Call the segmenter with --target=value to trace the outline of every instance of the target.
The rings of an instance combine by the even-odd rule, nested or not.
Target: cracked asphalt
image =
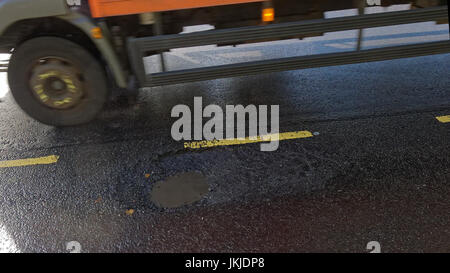
[[[111,102],[97,120],[87,125],[70,128],[54,128],[40,124],[25,115],[16,105],[6,86],[4,72],[0,76],[0,161],[34,158],[56,155],[60,158],[55,164],[0,168],[0,252],[67,252],[67,242],[79,241],[83,252],[368,252],[366,246],[369,241],[379,241],[382,252],[450,252],[450,123],[441,122],[435,117],[450,116],[450,54],[389,61],[277,73],[153,88],[140,93],[137,103],[128,107]],[[276,152],[260,152],[260,144],[252,144],[191,150],[171,138],[171,109],[180,103],[193,107],[194,96],[203,97],[203,105],[280,105],[280,132],[307,131],[318,133],[310,138],[281,141]],[[213,49],[209,47],[175,51],[167,54],[169,69],[272,57],[325,53],[352,49],[355,31],[310,38],[302,42],[289,41]],[[365,31],[367,47],[391,45],[448,38],[448,26],[425,23]],[[165,207],[155,201],[161,192],[170,195],[172,203],[185,198],[179,206]],[[192,192],[185,186],[181,195],[177,186],[192,180]]]

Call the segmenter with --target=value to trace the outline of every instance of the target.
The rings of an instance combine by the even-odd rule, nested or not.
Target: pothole
[[[191,204],[201,200],[209,191],[209,185],[205,176],[196,172],[189,172],[176,175],[168,178],[164,181],[157,182],[154,186],[151,193],[151,201],[160,207],[167,208],[175,208]]]

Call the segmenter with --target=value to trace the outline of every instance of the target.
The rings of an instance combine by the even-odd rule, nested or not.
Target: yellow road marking
[[[53,164],[57,162],[60,156],[52,155],[51,156],[36,158],[22,159],[16,160],[0,161],[0,168],[21,167],[21,166],[42,165]]]
[[[298,131],[296,132],[288,132],[284,133],[267,135],[250,138],[240,139],[231,139],[217,140],[207,141],[185,142],[183,146],[187,149],[197,149],[209,147],[225,146],[236,145],[240,145],[254,143],[273,141],[278,141],[293,139],[297,139],[313,137],[312,133],[308,131]]]
[[[449,123],[450,121],[450,115],[446,115],[448,116],[444,116],[436,117],[437,120],[443,123]]]

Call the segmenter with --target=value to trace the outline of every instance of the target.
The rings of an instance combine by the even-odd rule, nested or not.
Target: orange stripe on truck
[[[101,17],[117,16],[122,15],[137,14],[149,12],[157,12],[175,10],[195,8],[216,6],[247,3],[260,2],[264,2],[264,0],[89,0],[90,7],[92,16],[96,18]]]

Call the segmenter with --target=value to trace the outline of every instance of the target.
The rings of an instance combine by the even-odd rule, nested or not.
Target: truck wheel
[[[12,94],[19,106],[31,117],[45,124],[56,126],[72,126],[89,122],[101,111],[108,98],[108,91],[106,79],[103,67],[87,50],[72,42],[61,38],[51,37],[41,37],[28,40],[22,44],[14,51],[9,63],[8,74],[8,80]]]

